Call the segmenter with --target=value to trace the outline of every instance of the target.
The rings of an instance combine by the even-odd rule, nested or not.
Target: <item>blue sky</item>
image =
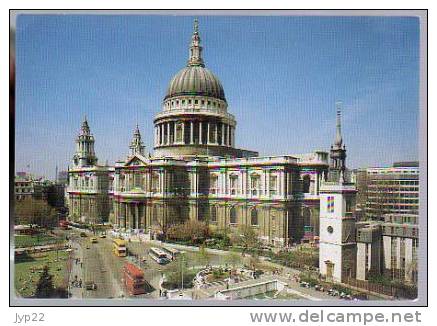
[[[335,100],[343,101],[343,136],[348,152],[347,166],[354,167],[387,165],[400,160],[414,160],[418,158],[419,86],[419,20],[411,17],[254,17],[198,16],[206,66],[217,75],[223,84],[230,111],[237,118],[236,147],[260,151],[261,155],[306,153],[317,149],[328,150],[335,136]],[[96,140],[96,152],[100,163],[113,162],[126,156],[134,128],[137,121],[148,151],[153,151],[153,116],[161,110],[161,103],[171,77],[186,65],[194,16],[161,16],[23,15],[18,17],[16,37],[17,52],[16,129],[16,171],[29,170],[34,173],[53,178],[56,164],[60,170],[68,168],[75,149],[74,142],[85,114]]]

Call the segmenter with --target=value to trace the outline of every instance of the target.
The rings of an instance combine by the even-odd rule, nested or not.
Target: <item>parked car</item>
[[[91,243],[97,243],[98,242],[96,237],[93,237],[90,239]]]
[[[81,232],[80,235],[80,237],[87,237],[87,234],[85,232]]]

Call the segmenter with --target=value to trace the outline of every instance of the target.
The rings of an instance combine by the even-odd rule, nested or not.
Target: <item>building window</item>
[[[141,174],[135,174],[133,175],[134,177],[134,187],[137,188],[143,188],[143,175]]]
[[[210,192],[213,194],[217,194],[218,192],[218,176],[216,175],[212,175],[210,178]]]
[[[275,196],[277,193],[277,176],[275,175],[270,175],[269,180],[269,188],[270,194],[271,196]]]
[[[237,224],[237,218],[236,209],[235,207],[231,207],[230,210],[230,224]]]
[[[303,187],[303,193],[309,193],[310,191],[310,177],[309,175],[305,175],[305,177],[304,175],[302,179]]]
[[[251,192],[252,196],[257,196],[259,192],[259,183],[260,179],[259,175],[255,174],[252,174],[251,177]]]
[[[251,211],[251,225],[255,226],[259,225],[258,220],[258,215],[256,207],[255,209],[254,207]]]
[[[156,172],[152,174],[152,192],[156,193],[159,192],[159,174]]]
[[[231,175],[230,178],[230,189],[231,195],[236,195],[238,191],[238,176],[234,175]]]
[[[217,207],[215,206],[211,206],[210,211],[210,222],[215,223],[217,222]]]

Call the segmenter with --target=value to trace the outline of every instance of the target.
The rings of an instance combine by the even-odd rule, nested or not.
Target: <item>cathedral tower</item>
[[[131,151],[130,155],[133,155],[131,156],[138,154],[144,156],[144,152],[145,146],[144,146],[142,141],[140,132],[137,123],[134,133],[133,138],[129,147]]]
[[[329,180],[339,180],[340,177],[344,179],[344,175],[346,168],[346,148],[343,142],[341,131],[341,102],[336,102],[337,117],[336,120],[336,134],[335,138],[334,143],[331,147],[330,151],[330,155]]]
[[[94,147],[94,137],[91,133],[86,117],[85,118],[82,124],[80,132],[76,140],[76,152],[73,157],[74,167],[81,167],[92,166],[97,164],[97,158],[95,154]]]

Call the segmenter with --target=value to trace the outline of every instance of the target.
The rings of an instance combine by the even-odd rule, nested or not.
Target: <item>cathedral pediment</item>
[[[135,154],[126,161],[125,166],[145,166],[148,164],[149,160],[143,156],[138,154]]]

